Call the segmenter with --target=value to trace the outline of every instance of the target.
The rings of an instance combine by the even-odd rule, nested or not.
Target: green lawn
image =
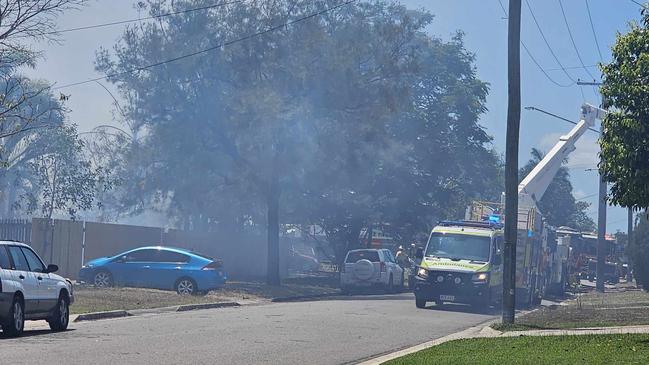
[[[385,363],[390,365],[421,364],[541,364],[604,364],[608,365],[617,364],[649,364],[649,334],[640,335],[590,335],[568,336],[547,336],[541,337],[531,336],[471,339],[453,341]]]

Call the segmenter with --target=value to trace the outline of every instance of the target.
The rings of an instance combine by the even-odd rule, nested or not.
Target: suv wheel
[[[52,317],[48,319],[48,323],[52,331],[63,331],[67,329],[69,322],[69,302],[67,298],[64,294],[61,294],[58,300],[57,305]]]
[[[418,297],[416,297],[416,307],[422,309],[426,307],[426,300],[422,299],[421,299]]]
[[[24,306],[22,301],[17,295],[13,301],[10,312],[6,321],[2,325],[3,332],[6,336],[13,337],[17,337],[21,335],[24,329],[24,324],[25,320],[24,315]]]

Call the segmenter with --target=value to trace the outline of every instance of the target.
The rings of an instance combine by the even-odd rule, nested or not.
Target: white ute
[[[19,242],[7,241],[0,241],[0,323],[4,335],[13,337],[20,336],[23,332],[25,320],[47,320],[52,331],[62,331],[68,328],[69,320],[69,305],[74,301],[72,283],[58,275],[54,274],[59,268],[55,265],[45,266],[37,254],[27,245]]]
[[[346,255],[345,261],[340,274],[341,280],[341,288],[343,292],[348,292],[354,288],[369,287],[374,287],[378,286],[384,288],[389,292],[394,292],[396,288],[402,289],[404,284],[404,271],[396,262],[395,258],[389,250],[385,249],[359,249],[350,251]]]

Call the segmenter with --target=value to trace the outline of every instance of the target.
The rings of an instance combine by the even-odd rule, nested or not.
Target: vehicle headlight
[[[484,273],[477,273],[472,276],[472,281],[477,282],[484,282],[488,281],[489,276],[488,273]]]
[[[428,270],[424,269],[425,268],[420,268],[417,273],[417,277],[418,276],[425,279],[426,278],[428,277]]]

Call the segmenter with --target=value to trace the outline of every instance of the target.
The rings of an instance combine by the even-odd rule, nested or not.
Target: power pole
[[[625,253],[627,253],[627,282],[631,283],[632,279],[632,264],[630,260],[628,260],[628,249],[632,243],[633,231],[633,224],[634,226],[633,217],[633,208],[629,206],[628,211],[628,219],[627,240],[627,244],[625,248]]]
[[[508,29],[508,100],[506,146],[505,177],[505,235],[503,271],[503,297],[502,320],[503,324],[513,324],[515,311],[516,261],[516,254],[518,214],[518,164],[519,134],[521,107],[520,58],[521,0],[509,0]]]
[[[606,201],[607,185],[600,170],[599,181],[599,189],[598,222],[597,258],[596,271],[596,290],[603,293],[605,288],[604,277],[604,269],[606,257],[605,250],[606,252],[606,242],[605,238],[606,228],[606,207],[607,203]]]
[[[606,229],[607,202],[606,198],[607,190],[607,184],[604,179],[603,172],[600,167],[599,174],[598,215],[598,238],[596,252],[597,257],[596,272],[596,291],[603,293],[605,289],[604,274],[604,270],[606,263],[606,250],[607,246],[605,237]],[[608,106],[606,101],[603,97],[601,107],[606,110]],[[600,128],[600,138],[604,131],[603,122]],[[603,157],[601,157],[600,166],[603,166]]]

